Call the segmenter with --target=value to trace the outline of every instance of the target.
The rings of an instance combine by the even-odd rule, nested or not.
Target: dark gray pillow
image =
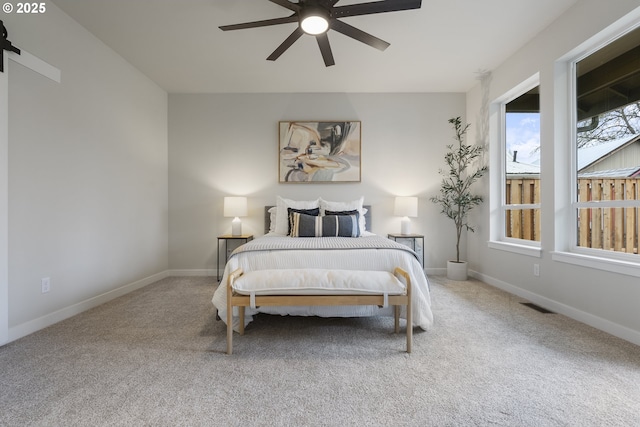
[[[358,210],[340,211],[330,211],[326,210],[324,214],[327,215],[359,215],[359,211]]]

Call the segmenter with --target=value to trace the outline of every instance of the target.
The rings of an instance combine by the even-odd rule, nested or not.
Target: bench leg
[[[238,306],[240,324],[239,325],[239,333],[240,335],[244,335],[245,329],[244,319],[245,315],[245,307],[243,306]]]
[[[232,302],[233,290],[232,286],[236,278],[243,274],[242,269],[237,269],[229,275],[227,285],[227,350],[227,354],[232,355],[233,333],[233,307]],[[243,315],[241,318],[241,329],[243,333],[244,321]]]
[[[407,339],[407,353],[411,353],[412,349],[413,322],[412,319],[412,300],[411,296],[412,292],[411,285],[410,281],[408,281],[407,286],[407,303],[406,310],[407,314],[406,319],[406,325],[407,331],[406,329]]]
[[[407,337],[406,349],[407,353],[411,353],[412,349],[413,322],[412,319],[412,286],[410,277],[408,273],[401,269],[402,268],[397,267],[394,271],[394,275],[398,276],[399,275],[403,277],[405,282],[406,288],[406,297],[407,295],[406,304],[406,339]]]
[[[398,305],[394,305],[394,329],[395,333],[399,333],[400,327],[399,328],[400,306]]]
[[[227,354],[230,355],[232,354],[232,342],[233,338],[232,319],[232,315],[227,316]]]

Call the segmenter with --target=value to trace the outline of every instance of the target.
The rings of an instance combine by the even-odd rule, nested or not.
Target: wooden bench
[[[262,270],[247,272],[237,269],[228,276],[227,285],[227,354],[232,355],[233,333],[233,307],[238,307],[240,336],[244,334],[244,321],[245,307],[276,306],[338,306],[371,305],[383,307],[390,305],[394,306],[395,333],[399,332],[400,306],[406,306],[406,351],[410,354],[412,346],[412,329],[411,282],[408,274],[398,266],[392,273],[384,271],[318,270],[311,269],[303,270]],[[290,285],[276,289],[268,288],[264,283],[275,280]],[[296,287],[296,283],[303,282],[310,286]]]

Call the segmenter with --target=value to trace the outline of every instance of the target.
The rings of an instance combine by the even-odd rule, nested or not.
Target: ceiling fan
[[[298,26],[291,34],[267,59],[273,61],[277,59],[304,34],[315,36],[325,64],[328,67],[335,64],[327,33],[331,29],[382,51],[386,49],[390,44],[385,41],[343,22],[339,18],[389,12],[417,9],[421,7],[421,0],[382,0],[365,3],[341,6],[335,6],[340,0],[300,0],[296,3],[286,0],[268,0],[293,12],[290,16],[231,25],[226,25],[218,27],[223,31],[244,29],[298,22]]]

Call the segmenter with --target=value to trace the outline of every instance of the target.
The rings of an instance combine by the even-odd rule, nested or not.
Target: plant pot
[[[455,262],[457,261],[447,261],[447,278],[451,280],[459,281],[463,281],[467,280],[467,262],[465,261]]]

